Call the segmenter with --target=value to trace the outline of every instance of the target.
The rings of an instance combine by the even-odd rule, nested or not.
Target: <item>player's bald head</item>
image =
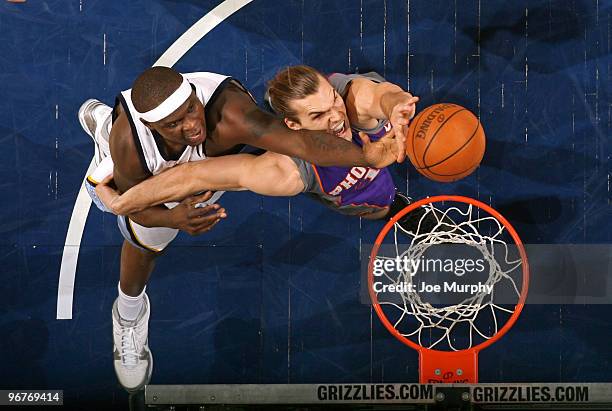
[[[132,89],[131,96],[134,106],[138,112],[146,112],[155,108],[168,98],[172,93],[178,89],[182,82],[182,77],[178,72],[171,68],[165,67],[153,67],[146,70],[137,77],[133,84]]]

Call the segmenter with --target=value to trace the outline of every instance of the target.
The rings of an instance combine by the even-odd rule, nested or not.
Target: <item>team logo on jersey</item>
[[[378,169],[366,167],[353,167],[347,174],[343,180],[330,192],[327,194],[335,196],[339,195],[343,191],[349,189],[356,186],[358,184],[362,186],[367,183],[373,181],[380,172],[380,170]]]

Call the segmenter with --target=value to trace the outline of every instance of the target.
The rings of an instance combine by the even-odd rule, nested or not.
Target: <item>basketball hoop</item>
[[[526,299],[529,279],[529,271],[527,257],[521,240],[514,228],[500,213],[482,202],[467,197],[446,195],[426,198],[409,205],[395,216],[383,227],[374,244],[368,266],[368,287],[371,300],[378,317],[390,333],[403,343],[419,352],[419,377],[421,383],[478,383],[478,353],[501,338],[517,321]],[[416,289],[416,276],[423,273],[407,272],[404,268],[394,275],[374,273],[375,261],[393,260],[416,261],[423,258],[432,247],[441,245],[466,247],[480,256],[489,268],[483,270],[483,287],[490,291],[479,291],[454,303],[435,304],[425,301]],[[391,298],[384,293],[375,290],[375,281],[384,281],[399,290],[398,284],[408,284],[409,288]],[[415,229],[409,231],[401,226],[401,220],[419,207],[426,211],[420,217]],[[495,288],[508,290],[513,302],[502,304],[494,302]],[[431,224],[423,224],[426,218],[437,222],[431,230]],[[380,255],[381,251],[390,250],[388,256]]]

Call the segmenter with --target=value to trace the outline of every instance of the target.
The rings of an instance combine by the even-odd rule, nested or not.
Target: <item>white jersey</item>
[[[165,169],[180,164],[191,161],[197,161],[206,159],[203,143],[197,146],[187,146],[177,160],[173,160],[164,158],[160,151],[156,142],[161,136],[157,136],[147,127],[140,121],[140,117],[133,105],[131,97],[131,89],[120,92],[118,98],[121,105],[125,112],[129,122],[133,136],[137,139],[137,148],[142,166],[149,172],[155,176]],[[195,89],[196,96],[202,103],[205,106],[216,97],[216,91],[221,89],[231,78],[227,76],[208,72],[184,73],[183,75],[192,85]]]
[[[207,159],[203,143],[197,146],[187,146],[177,160],[165,159],[161,153],[156,142],[156,137],[151,130],[140,121],[139,115],[133,105],[131,97],[131,89],[120,92],[118,97],[129,121],[133,136],[138,138],[136,145],[141,162],[144,169],[154,175],[158,174],[165,169],[190,161],[197,161]],[[183,75],[193,86],[197,97],[205,107],[217,96],[217,91],[230,81],[232,77],[209,72],[183,73]],[[215,203],[221,197],[224,192],[218,191],[213,194],[212,198],[205,203],[200,203],[199,207]],[[174,202],[164,204],[170,208],[175,207],[178,203]],[[158,134],[157,139],[162,138]]]

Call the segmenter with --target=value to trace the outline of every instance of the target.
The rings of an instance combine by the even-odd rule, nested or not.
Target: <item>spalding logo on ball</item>
[[[436,104],[426,108],[413,119],[409,128],[406,149],[406,153],[411,162],[420,173],[433,180],[441,182],[452,182],[468,176],[479,166],[484,154],[486,144],[484,131],[477,117],[467,109],[455,104],[447,103],[443,104]]]

